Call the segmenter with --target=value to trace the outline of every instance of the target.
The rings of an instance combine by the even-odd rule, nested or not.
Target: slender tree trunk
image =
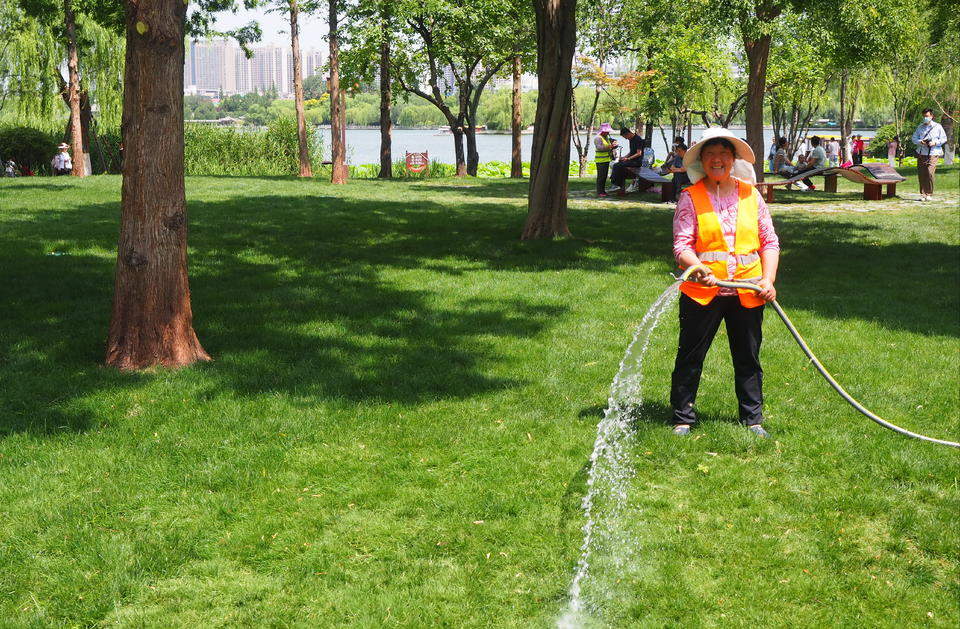
[[[346,183],[348,176],[348,171],[345,161],[346,148],[345,131],[345,104],[344,95],[340,87],[339,50],[339,39],[338,28],[339,6],[338,0],[329,0],[329,55],[330,77],[328,89],[330,97],[331,117],[331,156],[332,166],[331,183],[340,184]]]
[[[121,197],[121,219],[113,307],[107,342],[106,364],[122,369],[140,369],[158,365],[176,367],[210,359],[194,333],[187,267],[187,217],[184,187],[183,96],[184,28],[187,5],[180,0],[125,0],[126,42],[122,133],[125,153]]]
[[[944,129],[947,139],[947,143],[943,146],[944,152],[944,165],[947,166],[953,165],[956,150],[955,127],[954,119],[947,115],[943,115],[940,122]]]
[[[576,111],[576,100],[575,95],[571,98],[572,114],[573,115],[571,123],[572,131],[572,136],[577,153],[578,161],[578,177],[582,178],[586,176],[589,152],[593,138],[592,134],[596,117],[597,106],[601,92],[600,87],[595,87],[593,102],[589,111],[586,137],[581,142],[580,133],[578,128],[579,120],[577,116],[572,113]]]
[[[310,160],[305,118],[301,53],[299,42],[299,32],[298,23],[299,9],[297,0],[289,0],[289,13],[293,71],[293,79],[298,137],[299,159],[299,177],[313,177]]]
[[[87,90],[80,90],[80,111],[82,156],[84,154],[85,169],[85,173],[89,175],[93,172],[90,156],[91,152],[91,136],[93,121],[93,114]],[[71,116],[68,120],[65,126],[64,137],[64,142],[69,144],[72,142],[73,124],[73,117]],[[61,77],[62,86],[62,96],[65,104],[69,109],[70,105],[69,91],[67,82],[63,82]]]
[[[764,170],[763,164],[766,155],[763,131],[764,96],[766,88],[766,77],[771,38],[768,34],[754,40],[745,40],[744,44],[748,60],[748,78],[746,104],[746,140],[754,152],[756,158],[754,168],[758,182],[763,182]]]
[[[549,238],[570,236],[567,220],[567,203],[571,123],[571,100],[573,96],[571,73],[573,56],[576,45],[576,0],[534,0],[537,33],[539,90],[532,150],[530,183],[528,197],[528,215],[522,234],[523,239]]]
[[[71,0],[64,0],[64,12],[65,28],[68,46],[68,70],[69,74],[68,87],[68,97],[70,112],[70,140],[72,160],[72,176],[86,177],[86,156],[83,143],[80,104],[80,96],[75,17]]]
[[[455,147],[456,177],[465,177],[467,174],[467,167],[464,149],[464,130],[458,120],[450,124]]]
[[[844,69],[841,74],[839,101],[841,141],[841,148],[843,155],[843,162],[848,162],[852,161],[852,152],[849,139],[852,129],[852,122],[850,113],[848,107],[848,92],[849,70]]]
[[[512,99],[511,122],[512,139],[511,148],[511,178],[522,178],[522,164],[521,143],[522,121],[521,80],[521,58],[517,54],[512,61]]]
[[[381,23],[382,37],[380,48],[380,134],[381,138],[380,149],[380,169],[379,178],[387,179],[392,177],[392,157],[391,78],[390,41],[388,31],[388,26],[390,18],[390,2],[383,2]]]

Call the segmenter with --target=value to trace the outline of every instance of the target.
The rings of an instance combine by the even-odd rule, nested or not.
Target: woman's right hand
[[[701,284],[705,286],[712,287],[717,285],[717,278],[708,270],[702,268],[697,270],[692,274],[690,279],[697,283]]]

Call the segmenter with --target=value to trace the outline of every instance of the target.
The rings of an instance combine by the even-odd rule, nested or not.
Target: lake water
[[[453,135],[442,134],[432,130],[418,130],[400,129],[393,131],[392,153],[394,161],[404,159],[405,152],[428,152],[431,160],[453,164],[454,160]],[[379,164],[380,133],[378,129],[348,129],[346,133],[347,141],[347,161],[351,164]],[[491,134],[479,133],[477,137],[478,151],[481,162],[496,161],[510,162],[511,136],[507,134]],[[653,146],[658,159],[663,159],[669,151],[658,130],[654,130]],[[529,162],[533,135],[528,134],[521,137],[522,159]],[[810,135],[839,135],[838,128],[810,129]],[[330,129],[321,129],[325,152],[329,157]],[[772,128],[764,131],[765,145],[769,146],[773,136]],[[693,128],[693,141],[699,139],[703,129]],[[874,130],[856,130],[865,137],[873,137]],[[745,138],[745,130],[733,129],[735,135]],[[571,143],[571,161],[576,161],[576,151]]]

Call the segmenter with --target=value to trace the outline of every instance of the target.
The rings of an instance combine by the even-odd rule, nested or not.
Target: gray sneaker
[[[760,424],[746,426],[748,430],[760,438],[768,438],[770,435]]]
[[[678,424],[673,426],[673,431],[672,431],[674,435],[684,436],[689,435],[691,430],[689,425],[685,424]]]

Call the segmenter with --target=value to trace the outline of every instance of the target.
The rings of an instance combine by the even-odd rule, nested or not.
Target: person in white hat
[[[692,184],[680,194],[673,225],[675,259],[682,269],[701,264],[708,270],[699,270],[681,285],[679,345],[672,377],[671,401],[675,434],[688,434],[696,421],[694,406],[706,355],[721,322],[725,322],[734,368],[735,389],[739,404],[739,418],[752,432],[761,437],[769,436],[762,426],[762,370],[759,359],[762,336],[763,304],[776,298],[775,282],[779,258],[779,244],[767,206],[752,184],[754,155],[749,145],[725,128],[710,128],[684,155],[683,163]],[[761,293],[717,287],[717,279],[753,282],[762,288]]]
[[[70,175],[72,172],[72,162],[71,157],[68,151],[69,147],[65,142],[58,145],[58,152],[51,161],[51,165],[55,176],[60,175]]]
[[[618,146],[617,142],[608,138],[612,130],[612,126],[608,123],[602,123],[598,130],[598,134],[594,139],[595,158],[594,160],[597,172],[597,194],[601,197],[607,197],[606,186],[607,177],[609,170],[613,152]]]

